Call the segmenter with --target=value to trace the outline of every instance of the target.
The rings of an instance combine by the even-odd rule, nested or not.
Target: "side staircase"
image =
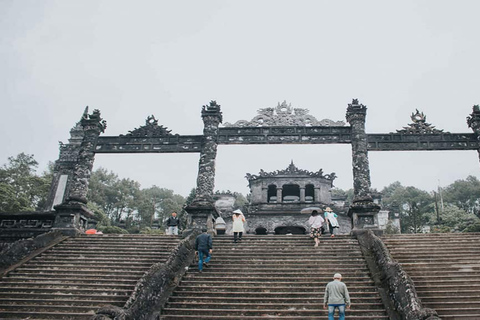
[[[170,298],[160,317],[162,320],[185,319],[292,319],[327,319],[327,312],[323,308],[323,297],[326,284],[333,279],[333,274],[339,272],[344,276],[343,281],[347,284],[352,300],[352,308],[347,311],[347,319],[388,319],[380,297],[371,278],[357,241],[347,236],[338,236],[334,238],[322,238],[319,247],[314,247],[311,239],[305,235],[246,235],[241,243],[233,243],[231,236],[218,236],[214,239],[212,259],[208,268],[204,268],[203,273],[199,273],[196,265],[192,265],[184,278]]]
[[[137,282],[148,269],[155,263],[166,261],[171,249],[177,245],[181,238],[170,236],[131,235],[90,235],[74,238],[70,238],[60,243],[15,269],[6,276],[0,279],[0,319],[90,319],[97,309],[102,306],[108,304],[122,307],[130,296]]]
[[[443,319],[480,319],[480,234],[464,234],[451,233],[447,234],[412,234],[385,236],[383,239],[394,259],[398,261],[413,280],[419,297],[425,307],[435,309],[438,313],[439,317]]]

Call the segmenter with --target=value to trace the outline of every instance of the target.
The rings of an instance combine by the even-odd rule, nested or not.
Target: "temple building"
[[[244,209],[247,222],[245,226],[247,233],[260,234],[304,234],[309,232],[310,228],[308,221],[310,214],[301,213],[301,210],[307,207],[318,207],[323,210],[328,206],[332,207],[339,216],[340,228],[337,233],[343,234],[351,232],[351,219],[346,215],[347,208],[340,202],[341,206],[336,206],[336,202],[332,201],[331,190],[333,182],[336,177],[335,173],[324,174],[322,169],[316,172],[311,172],[297,168],[293,161],[283,170],[277,170],[273,172],[266,172],[262,170],[257,174],[246,174],[250,189],[250,202]],[[231,225],[230,211],[227,206],[234,203],[228,200],[229,195],[217,196],[217,207],[226,222],[226,232],[230,233]]]

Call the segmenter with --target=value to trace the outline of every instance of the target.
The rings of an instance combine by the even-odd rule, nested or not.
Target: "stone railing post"
[[[282,203],[283,201],[282,196],[283,188],[279,187],[278,186],[276,190],[277,194],[277,196],[276,194],[277,198],[276,203]]]
[[[353,229],[372,228],[378,228],[378,212],[381,208],[373,202],[370,190],[370,174],[368,156],[368,146],[367,135],[365,131],[366,113],[367,107],[358,103],[357,99],[353,99],[352,103],[348,105],[346,116],[346,120],[351,126],[352,160],[354,187],[354,196],[353,203],[350,208],[349,214],[352,218]]]
[[[203,140],[199,163],[195,198],[191,204],[186,207],[186,211],[191,215],[192,219],[193,227],[206,227],[208,218],[211,214],[215,219],[219,215],[214,205],[213,197],[215,174],[215,163],[216,159],[218,142],[217,141],[219,124],[222,122],[222,114],[219,106],[215,101],[211,101],[209,105],[204,105],[202,109],[202,118],[204,123]],[[208,231],[213,232],[213,229]]]
[[[305,203],[305,189],[306,191],[305,187],[300,187],[300,201],[301,203]]]
[[[480,105],[474,105],[473,108],[472,114],[468,117],[467,118],[467,123],[469,127],[473,130],[477,137],[477,141],[480,143]],[[480,160],[480,146],[479,146],[478,150],[479,158]]]

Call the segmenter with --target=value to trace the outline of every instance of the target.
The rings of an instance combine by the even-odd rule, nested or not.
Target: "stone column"
[[[370,174],[368,156],[368,147],[367,136],[365,131],[366,111],[366,106],[359,104],[357,99],[353,99],[352,103],[348,105],[346,116],[346,120],[351,126],[352,161],[354,185],[354,198],[348,214],[352,217],[353,229],[374,228],[378,228],[378,212],[381,208],[373,202],[370,190]]]
[[[53,229],[60,230],[67,234],[72,235],[78,232],[82,232],[87,226],[88,219],[93,218],[93,213],[87,209],[86,205],[87,201],[88,183],[93,166],[96,142],[101,132],[104,132],[107,123],[100,117],[100,110],[95,110],[89,115],[87,106],[81,119],[71,131],[71,137],[68,144],[61,144],[60,149],[60,158],[55,162],[54,175],[50,194],[46,210],[56,209],[56,216]]]
[[[300,187],[300,201],[301,203],[305,203],[305,187]]]
[[[318,203],[318,201],[319,203],[321,199],[320,195],[321,197],[320,187],[314,187],[314,201]]]
[[[277,201],[275,202],[280,203],[284,202],[282,200],[282,197],[283,199],[282,194],[283,188],[279,187],[277,187]]]
[[[261,193],[262,191],[261,198],[261,202],[266,203],[268,202],[268,186],[262,186]]]
[[[472,114],[468,117],[467,118],[467,123],[469,127],[473,130],[477,137],[477,141],[479,141],[479,148],[477,149],[479,156],[479,160],[480,158],[480,106],[478,105],[474,105],[473,108]]]
[[[202,148],[200,156],[195,198],[191,204],[185,209],[191,215],[193,227],[203,228],[207,226],[207,220],[210,215],[214,218],[218,217],[219,215],[214,205],[213,197],[215,173],[215,163],[217,152],[217,145],[218,129],[219,125],[222,121],[222,114],[219,106],[215,101],[211,101],[209,105],[204,105],[202,109],[202,117],[204,124],[203,139]]]

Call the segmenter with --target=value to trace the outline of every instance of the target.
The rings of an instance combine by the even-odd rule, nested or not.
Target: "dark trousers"
[[[238,235],[238,240],[241,241],[242,236],[243,232],[234,232],[234,242],[237,242],[237,237]]]

